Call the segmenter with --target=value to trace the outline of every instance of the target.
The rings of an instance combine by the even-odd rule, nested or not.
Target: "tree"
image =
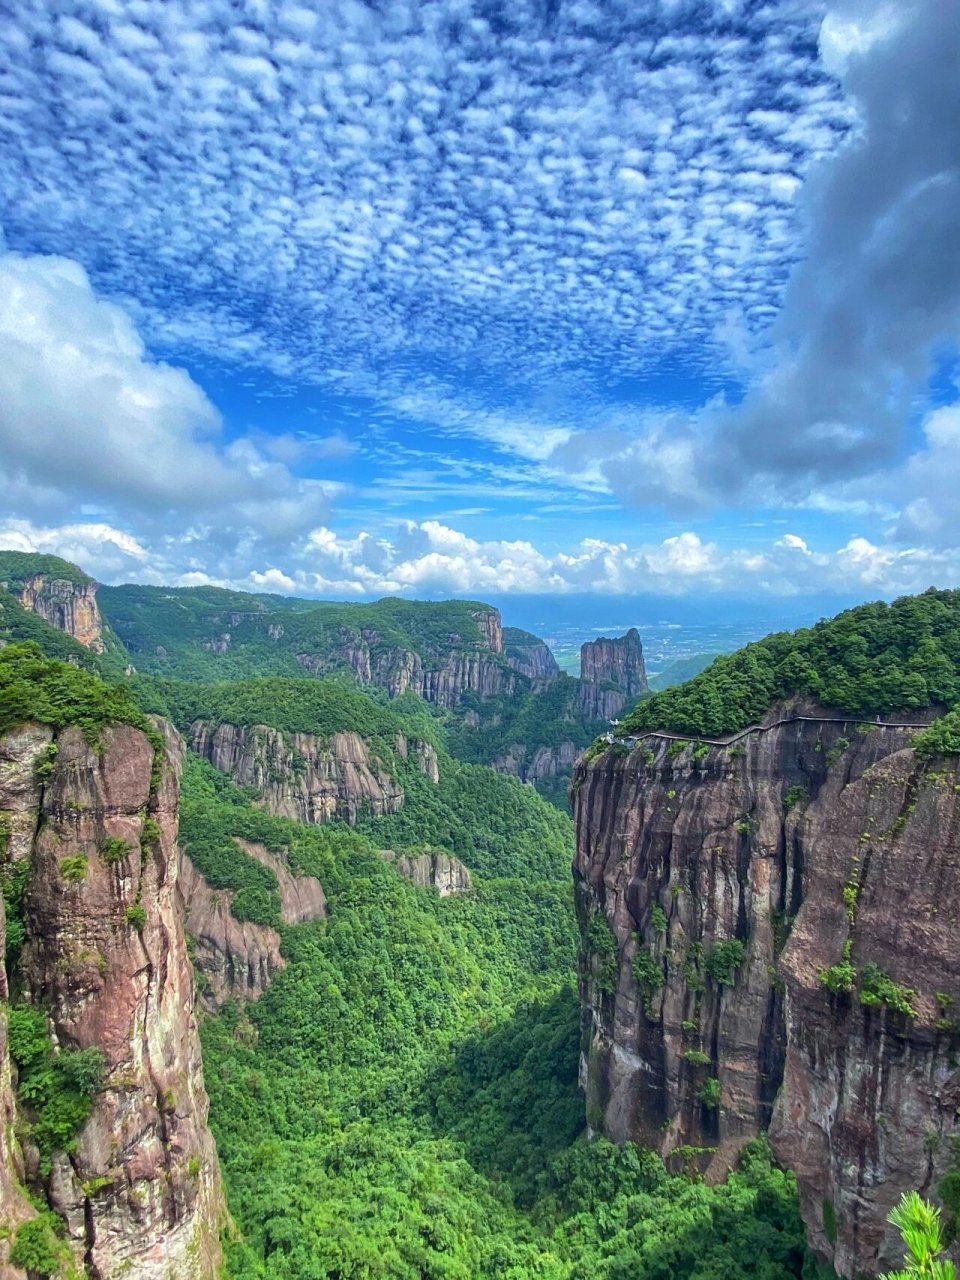
[[[906,1267],[902,1270],[882,1276],[881,1280],[956,1280],[956,1271],[953,1263],[940,1255],[944,1253],[939,1209],[928,1203],[915,1190],[903,1194],[900,1203],[888,1214],[888,1220],[900,1230],[906,1249],[905,1257]]]

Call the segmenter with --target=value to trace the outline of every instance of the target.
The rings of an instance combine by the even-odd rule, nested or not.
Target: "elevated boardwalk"
[[[877,717],[871,719],[855,716],[830,716],[792,715],[765,724],[755,723],[735,733],[719,737],[708,737],[657,730],[648,731],[642,734],[620,737],[609,731],[603,736],[610,745],[621,745],[633,749],[641,742],[652,739],[698,743],[721,747],[729,746],[752,734],[767,732],[784,725],[795,723],[835,723],[849,725],[866,725],[873,729],[912,729],[919,730],[929,727],[930,721],[890,721]]]

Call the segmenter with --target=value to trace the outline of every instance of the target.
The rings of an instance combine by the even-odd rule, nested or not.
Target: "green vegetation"
[[[661,964],[649,949],[641,946],[633,958],[631,966],[632,974],[643,996],[644,1011],[647,1017],[653,1017],[653,997],[664,985],[664,976]]]
[[[74,1050],[64,1048],[55,1054],[47,1031],[46,1017],[43,1011],[33,1006],[22,1005],[10,1007],[8,1028],[10,1053],[19,1070],[18,1101],[26,1108],[30,1122],[30,1132],[39,1149],[41,1173],[49,1174],[52,1153],[56,1150],[71,1151],[75,1137],[89,1114],[94,1097],[102,1085],[105,1065],[102,1051],[97,1048]]]
[[[639,703],[624,721],[624,732],[635,733],[659,729],[706,737],[737,731],[759,721],[775,701],[797,695],[806,696],[856,717],[933,706],[951,706],[960,701],[960,591],[930,590],[918,596],[901,598],[890,605],[880,602],[859,606],[808,629],[771,635],[734,653],[720,657],[690,682],[658,693]]]
[[[921,760],[929,760],[936,757],[960,754],[960,709],[956,708],[934,721],[931,725],[914,736],[912,742],[918,756]]]
[[[86,876],[88,868],[88,860],[86,854],[81,852],[61,858],[59,865],[60,872],[64,879],[70,883],[75,884],[82,883]]]
[[[79,726],[89,741],[97,743],[104,728],[116,723],[129,723],[144,730],[156,746],[159,740],[156,731],[149,723],[128,689],[106,682],[90,672],[54,658],[48,658],[35,642],[9,644],[0,650],[0,734],[26,721],[40,722],[59,730],[71,725]]]
[[[442,724],[414,700],[373,699],[340,681],[274,680],[305,640],[362,606],[316,607],[220,592],[182,593],[130,588],[122,598],[130,633],[147,642],[158,609],[164,618],[168,661],[148,647],[145,667],[231,674],[230,661],[262,663],[270,679],[229,687],[149,680],[134,683],[144,706],[169,712],[182,724],[196,715],[327,735],[340,727],[361,731],[407,795],[400,814],[314,828],[271,817],[255,806],[252,794],[192,757],[183,778],[181,836],[190,855],[212,884],[232,892],[235,915],[279,926],[286,966],[259,1001],[242,1009],[230,1004],[202,1023],[205,1079],[237,1237],[227,1243],[229,1275],[235,1280],[352,1278],[361,1280],[778,1280],[802,1276],[807,1261],[794,1180],[773,1166],[763,1142],[745,1148],[739,1169],[720,1187],[669,1175],[658,1158],[634,1147],[582,1141],[583,1108],[576,1084],[581,1031],[575,990],[576,936],[570,881],[571,823],[527,787],[446,754]],[[41,1009],[15,1004],[10,1012],[10,1045],[19,1073],[21,1107],[47,1171],[53,1150],[69,1150],[104,1076],[97,1050],[52,1052]],[[16,720],[24,708],[57,727],[79,720],[92,741],[117,720],[147,725],[131,694],[21,645],[0,650],[0,708]],[[331,914],[315,923],[282,927],[274,873],[243,852],[237,840],[258,841],[294,870],[321,879]],[[407,881],[378,852],[428,845],[451,850],[476,873],[473,891],[444,899]],[[61,1248],[51,1216],[16,1234],[16,1258],[40,1276],[55,1272]],[[588,927],[586,944],[608,989],[616,979],[616,939],[602,913]],[[395,751],[396,732],[435,741],[442,780],[435,785]],[[23,867],[0,866],[13,952],[22,936]],[[412,631],[438,623],[405,602],[384,602],[376,628]],[[661,963],[644,947],[633,974],[650,995],[664,982]],[[98,856],[119,862],[136,851],[119,838],[104,839]],[[222,657],[201,647],[212,625],[232,634]],[[81,856],[63,847],[62,874],[81,884]],[[469,605],[442,616],[447,637],[471,614]],[[719,1106],[719,1084],[711,1077],[700,1087],[703,1106]],[[140,842],[147,847],[160,836],[155,818],[145,815]],[[691,972],[714,974],[702,951],[690,950]],[[146,912],[138,901],[126,913],[130,928],[143,928]],[[663,936],[667,918],[651,911],[651,934]],[[732,975],[741,957],[728,956],[717,972]],[[207,633],[189,617],[197,596]]]
[[[895,1011],[911,1018],[916,1016],[916,1011],[912,1002],[916,994],[915,990],[896,984],[877,964],[867,964],[862,971],[859,997],[861,1004],[868,1006],[885,1005]]]
[[[164,715],[185,731],[197,719],[244,726],[263,724],[285,731],[310,733],[324,739],[341,732],[354,732],[366,739],[379,738],[391,745],[395,734],[412,730],[410,720],[420,711],[415,730],[431,738],[436,734],[428,709],[419,699],[409,699],[413,706],[406,716],[399,715],[392,704],[383,704],[345,680],[267,677],[214,684],[192,683],[188,681],[145,679],[135,681],[134,688],[142,705]]]
[[[710,1077],[698,1091],[698,1098],[702,1105],[709,1109],[715,1109],[719,1107],[722,1094],[721,1082],[715,1077]]]
[[[590,916],[586,933],[586,948],[589,961],[598,961],[595,971],[595,978],[598,989],[605,994],[611,994],[616,990],[617,972],[617,944],[616,937],[602,909],[598,909]]]
[[[472,601],[421,602],[390,598],[367,604],[296,600],[206,587],[181,589],[129,585],[99,588],[100,610],[131,654],[140,672],[204,681],[283,675],[302,675],[306,664],[321,674],[350,669],[347,650],[365,645],[373,662],[398,650],[418,652],[428,668],[449,650],[479,648],[483,642],[476,615],[489,607]]]
[[[738,939],[724,939],[715,943],[706,961],[707,974],[719,985],[734,986],[736,979],[736,971],[744,959],[746,949],[744,943]]]
[[[228,826],[239,829],[246,811],[260,838],[297,868],[321,875],[331,910],[326,921],[281,930],[288,966],[259,1001],[242,1012],[231,1006],[203,1024],[205,1072],[230,1205],[243,1237],[227,1247],[233,1280],[280,1280],[291,1275],[513,1280],[542,1276],[546,1280],[665,1280],[669,1277],[780,1280],[801,1275],[805,1254],[793,1180],[773,1167],[762,1143],[747,1149],[741,1169],[719,1188],[668,1176],[660,1160],[633,1147],[579,1141],[584,1115],[576,1084],[580,1009],[572,986],[575,934],[566,868],[540,879],[478,879],[475,891],[444,900],[403,880],[362,833],[340,826],[306,828],[251,810],[246,793],[224,781],[208,801],[233,810]],[[587,932],[590,949],[608,960],[616,941],[600,912]],[[184,780],[189,804],[197,787],[213,787],[212,771],[192,763]]]
[[[956,1280],[956,1271],[953,1263],[944,1257],[944,1247],[939,1210],[921,1198],[917,1192],[911,1191],[903,1194],[900,1203],[888,1214],[888,1220],[900,1230],[906,1249],[904,1257],[905,1266],[902,1270],[882,1276],[879,1280]]]
[[[788,812],[799,804],[808,797],[808,788],[803,784],[794,784],[784,793],[782,802],[784,810]]]
[[[578,704],[578,681],[566,675],[562,675],[538,691],[523,690],[518,694],[483,700],[469,693],[462,697],[458,712],[470,711],[478,717],[479,723],[471,726],[461,719],[453,720],[447,726],[448,749],[458,758],[472,762],[488,762],[508,754],[512,747],[525,748],[528,762],[539,747],[555,748],[570,742],[577,751],[586,748],[607,725],[603,722],[586,718]],[[538,784],[538,789],[551,788],[556,792],[556,780],[548,779]],[[566,787],[569,778],[563,776],[562,785]],[[562,807],[566,807],[564,795]]]
[[[21,1224],[16,1233],[10,1252],[10,1261],[26,1270],[30,1276],[44,1278],[57,1275],[64,1264],[69,1263],[70,1252],[62,1238],[63,1224],[55,1213],[44,1212]]]
[[[714,652],[693,655],[673,660],[662,671],[648,676],[648,684],[651,692],[656,692],[685,683],[698,675],[720,655]]]
[[[8,551],[0,551],[0,586],[20,585],[29,578],[42,575],[50,579],[66,581],[78,586],[89,585],[93,580],[75,565],[54,555]]]
[[[833,994],[848,994],[852,991],[857,978],[857,971],[851,960],[852,955],[853,939],[849,937],[844,945],[841,961],[829,967],[818,969],[818,980],[825,989]]]

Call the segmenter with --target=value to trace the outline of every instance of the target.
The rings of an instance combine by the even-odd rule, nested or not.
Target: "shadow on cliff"
[[[550,1158],[573,1142],[585,1127],[583,1101],[577,1085],[580,1011],[576,990],[568,985],[550,999],[529,1001],[517,1006],[510,1018],[469,1037],[454,1047],[452,1059],[438,1067],[426,1085],[427,1106],[438,1133],[461,1142],[471,1163],[510,1186],[517,1204],[531,1204]]]

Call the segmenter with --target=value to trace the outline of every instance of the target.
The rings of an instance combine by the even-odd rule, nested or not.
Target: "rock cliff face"
[[[18,589],[18,596],[21,604],[58,629],[70,635],[80,643],[98,653],[103,653],[102,623],[96,600],[97,584],[91,581],[81,583],[38,575],[23,580]]]
[[[9,831],[7,860],[29,859],[24,895],[23,999],[44,1009],[53,1043],[61,1049],[100,1048],[107,1076],[70,1155],[54,1153],[50,1174],[42,1176],[30,1140],[24,1147],[26,1178],[63,1220],[77,1263],[98,1280],[189,1280],[217,1275],[220,1263],[218,1234],[223,1202],[214,1144],[206,1123],[207,1110],[178,885],[177,810],[181,741],[168,729],[159,771],[154,770],[154,749],[143,732],[123,725],[105,730],[97,751],[72,727],[58,734],[53,755],[50,730],[29,725],[0,739],[0,803]]]
[[[469,890],[472,884],[471,876],[467,867],[455,857],[440,850],[433,850],[417,855],[403,855],[391,850],[381,850],[380,855],[384,860],[392,862],[400,874],[422,887],[435,887],[441,897],[448,896]]]
[[[234,894],[230,891],[213,889],[184,853],[182,857],[181,888],[187,912],[186,930],[193,941],[193,962],[200,979],[200,1003],[209,1012],[215,1012],[226,999],[256,1000],[268,986],[274,974],[286,965],[280,951],[280,935],[275,928],[235,919],[231,911]],[[312,877],[294,875],[282,860],[257,843],[237,840],[243,850],[273,871],[277,878],[281,904],[281,919],[284,924],[300,924],[327,915],[325,895],[319,881]]]
[[[589,719],[613,719],[630,703],[647,691],[648,686],[640,638],[636,628],[631,628],[624,636],[613,639],[602,637],[581,646],[579,699],[582,714]]]
[[[398,812],[403,803],[403,789],[374,755],[369,745],[354,732],[334,733],[328,741],[304,733],[285,733],[267,726],[239,726],[198,721],[190,727],[190,746],[241,785],[257,787],[270,814],[318,825],[338,817],[354,824],[363,811],[375,816]],[[431,744],[414,739],[398,738],[395,747],[404,757],[411,756],[426,775],[436,781],[438,767],[436,753]]]
[[[502,773],[517,777],[522,781],[533,783],[551,777],[569,775],[579,753],[578,749],[573,742],[564,742],[555,747],[540,746],[532,748],[519,744],[512,745],[508,751],[491,762],[491,767]]]
[[[297,653],[297,661],[312,674],[322,675],[349,666],[360,685],[372,684],[385,689],[395,698],[409,690],[431,703],[448,708],[455,707],[465,692],[471,692],[483,699],[514,692],[519,684],[503,654],[504,649],[500,614],[496,609],[488,608],[471,613],[480,633],[479,641],[457,643],[459,636],[450,636],[442,652],[425,646],[424,654],[384,644],[378,632],[372,628],[363,628],[358,638],[354,636],[323,654]]]
[[[669,1153],[698,1147],[708,1176],[720,1176],[745,1140],[767,1127],[777,1156],[796,1173],[812,1246],[842,1274],[873,1273],[901,1257],[897,1234],[884,1220],[904,1189],[916,1186],[930,1195],[948,1167],[960,1096],[960,1072],[956,1065],[960,977],[949,913],[960,889],[960,776],[956,765],[925,767],[909,746],[912,730],[811,718],[771,725],[727,747],[695,748],[648,736],[631,751],[615,746],[577,770],[575,786],[577,908],[586,945],[581,977],[585,1021],[582,1071],[590,1124],[618,1140],[630,1138]],[[912,994],[913,1018],[875,996],[877,969]],[[851,992],[830,994],[820,975],[843,961],[845,950],[857,976]]]
[[[505,628],[503,632],[503,651],[506,661],[514,670],[537,684],[544,684],[560,676],[560,668],[550,649],[539,637],[516,628]]]

